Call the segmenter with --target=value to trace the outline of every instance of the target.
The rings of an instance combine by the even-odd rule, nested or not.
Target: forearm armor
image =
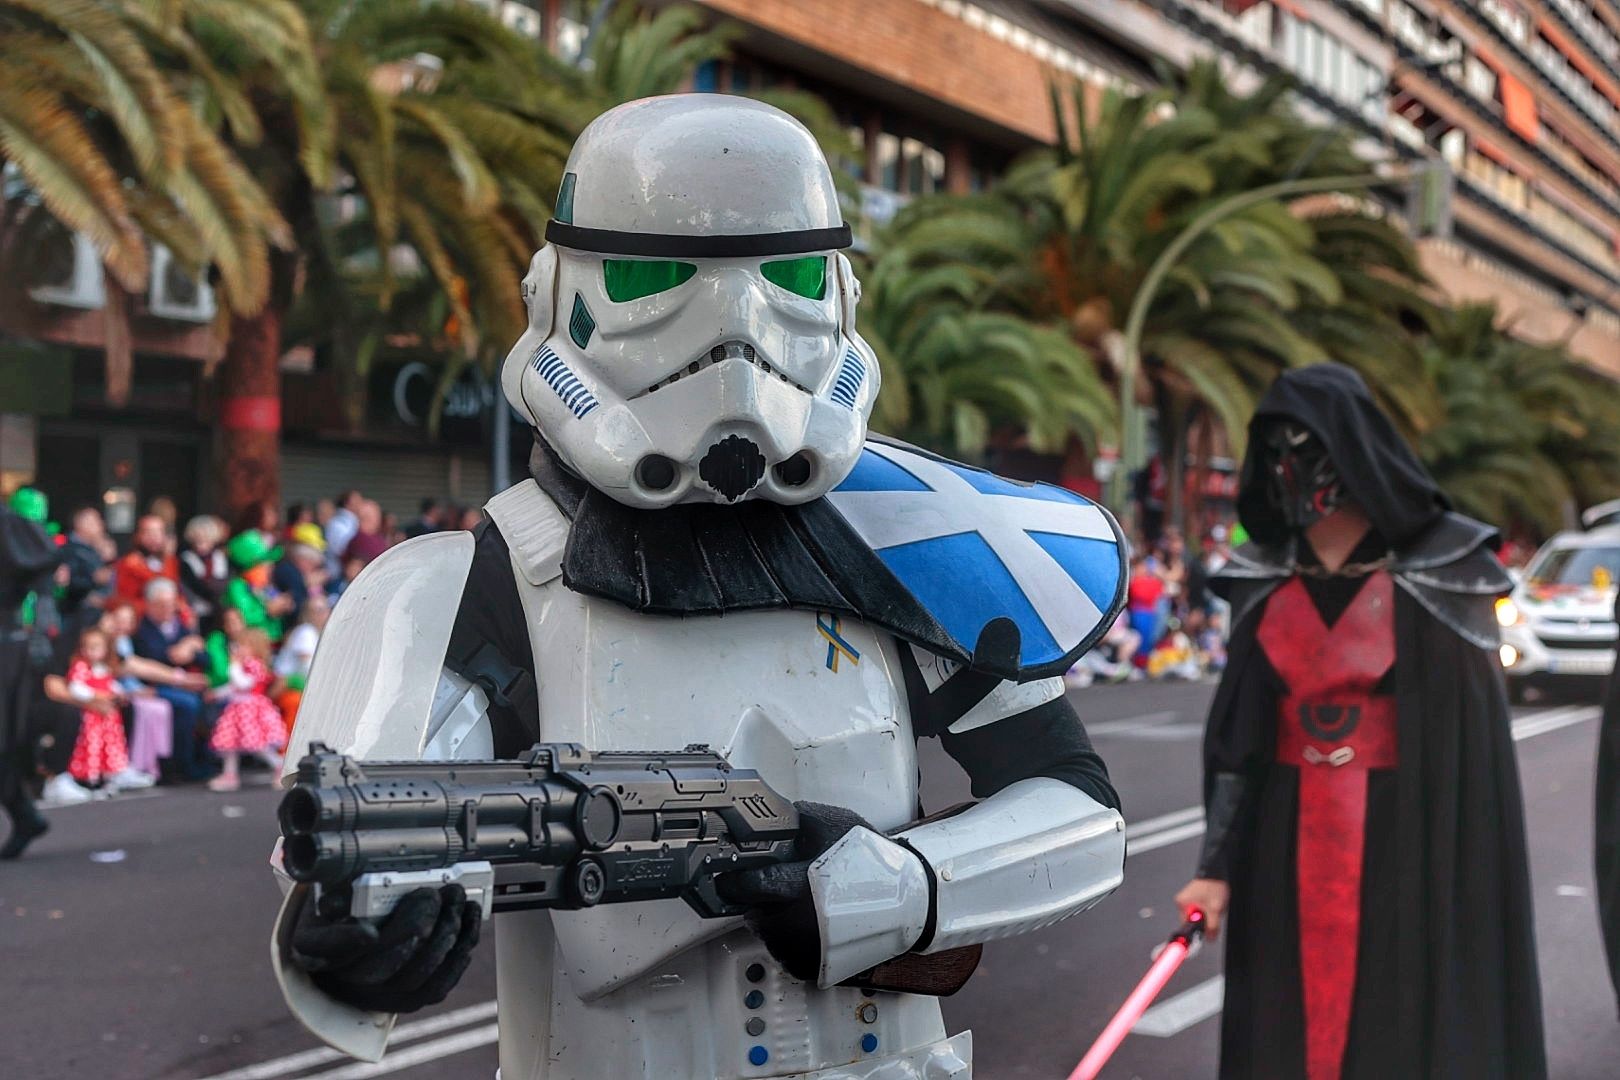
[[[1036,930],[1083,911],[1117,888],[1123,879],[1124,824],[1120,814],[1069,784],[1046,776],[1018,781],[960,814],[913,827],[899,834],[898,838],[923,858],[934,885],[933,918],[914,948],[917,952],[933,953]]]

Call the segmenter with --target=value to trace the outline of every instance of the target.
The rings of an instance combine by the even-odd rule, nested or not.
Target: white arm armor
[[[906,830],[899,836],[927,861],[935,879],[935,928],[933,938],[921,951],[930,953],[1037,930],[1090,908],[1122,883],[1125,852],[1124,824],[1120,814],[1067,783],[1045,776],[1018,781],[961,814]]]
[[[809,883],[815,903],[822,953],[818,984],[826,988],[918,946],[930,953],[1037,930],[1089,908],[1122,884],[1125,848],[1122,816],[1072,785],[1053,778],[1037,777],[1015,782],[962,813],[898,833],[902,844],[864,828],[852,829],[809,867]],[[1051,679],[1022,684],[1003,682],[949,726],[956,733],[989,726],[1025,712],[1063,694],[1062,680]],[[915,650],[927,691],[931,693],[957,669]],[[929,878],[932,882],[933,934],[925,942],[930,910]]]
[[[348,587],[321,636],[287,756],[288,774],[314,739],[341,752],[376,759],[408,760],[493,757],[493,748],[483,691],[442,667],[473,552],[474,540],[468,533],[440,533],[405,542],[381,555]],[[365,1012],[330,999],[286,957],[301,891],[289,894],[278,917],[272,948],[272,966],[290,1010],[315,1036],[361,1061],[380,1059],[395,1018],[390,1014]]]

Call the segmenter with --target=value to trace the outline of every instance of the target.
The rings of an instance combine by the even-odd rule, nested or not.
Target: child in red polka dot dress
[[[98,628],[84,630],[67,672],[68,689],[73,698],[85,706],[68,770],[75,781],[92,784],[112,780],[128,768],[126,736],[119,705],[122,696],[114,684],[117,676],[110,638]]]
[[[264,758],[275,773],[281,766],[280,748],[285,744],[285,730],[280,711],[266,693],[273,679],[270,667],[272,651],[269,637],[261,630],[246,630],[230,644],[229,681],[225,689],[230,699],[214,728],[210,745],[223,759],[222,773],[208,784],[215,791],[234,791],[240,788],[239,768],[241,753],[254,753]]]

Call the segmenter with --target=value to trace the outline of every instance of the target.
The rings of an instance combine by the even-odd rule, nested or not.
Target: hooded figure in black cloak
[[[1599,911],[1612,985],[1620,999],[1620,665],[1610,678],[1603,707],[1596,778],[1595,803],[1595,865]],[[1616,621],[1620,623],[1620,596],[1616,597]]]
[[[22,622],[22,610],[29,593],[46,587],[61,555],[43,529],[0,503],[0,806],[11,819],[11,832],[4,845],[0,845],[0,859],[17,858],[48,826],[34,805],[27,786],[31,773],[31,751],[25,731],[31,692],[38,675],[31,664],[30,629]]]
[[[1252,538],[1211,583],[1234,607],[1229,663],[1211,708],[1205,743],[1206,836],[1196,878],[1177,900],[1221,906],[1229,894],[1221,1075],[1265,1080],[1414,1077],[1532,1080],[1546,1075],[1521,798],[1492,604],[1511,584],[1494,557],[1495,530],[1450,511],[1446,500],[1352,369],[1328,363],[1286,373],[1267,392],[1252,422],[1237,510]]]

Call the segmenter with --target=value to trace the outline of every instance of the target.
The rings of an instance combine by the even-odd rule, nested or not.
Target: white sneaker
[[[91,801],[94,797],[91,792],[81,786],[68,773],[59,773],[46,782],[43,789],[44,802],[58,804],[76,804]]]
[[[107,784],[116,791],[138,790],[152,787],[156,782],[156,778],[148,774],[127,766],[125,769],[107,779]]]

